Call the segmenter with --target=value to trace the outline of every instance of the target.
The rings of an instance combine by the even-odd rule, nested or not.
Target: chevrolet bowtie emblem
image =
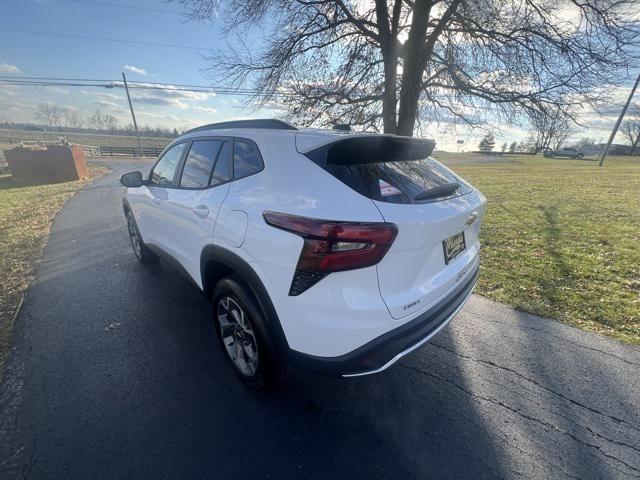
[[[473,224],[476,220],[478,217],[478,212],[476,211],[474,211],[467,219],[465,223],[465,224],[469,226]]]

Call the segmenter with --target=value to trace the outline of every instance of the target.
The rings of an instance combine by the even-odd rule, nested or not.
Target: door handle
[[[198,217],[202,218],[206,218],[209,214],[209,210],[207,206],[203,205],[198,205],[192,209],[193,213]]]

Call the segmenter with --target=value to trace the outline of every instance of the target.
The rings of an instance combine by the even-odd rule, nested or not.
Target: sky
[[[221,33],[223,18],[214,18],[211,22],[188,21],[177,3],[166,3],[161,0],[1,0],[0,5],[0,75],[15,75],[119,80],[124,71],[128,80],[151,83],[208,85],[206,68],[210,66],[204,57],[209,50],[227,42]],[[242,96],[195,92],[135,90],[131,94],[139,125],[160,126],[182,130],[207,123],[242,118],[277,117],[282,114],[277,107],[266,109],[246,108]],[[87,119],[97,108],[116,117],[120,124],[130,124],[131,120],[124,90],[81,87],[21,87],[0,85],[0,120],[7,119],[18,122],[32,122],[37,104],[48,102],[76,110]],[[463,149],[474,150],[484,131],[453,130],[448,124],[432,124],[426,135],[436,140],[440,149],[456,150],[457,139],[465,142]],[[590,128],[576,130],[574,140],[587,135],[602,143],[606,140],[617,115],[615,110],[603,115],[585,111],[584,116]],[[511,125],[496,125],[492,130],[496,135],[496,143],[519,141],[527,136],[527,128]],[[634,80],[630,71],[627,87],[615,91],[615,96],[622,104]],[[116,42],[105,39],[115,39],[146,44]],[[67,38],[58,34],[95,38]],[[624,142],[623,136],[619,135],[615,141]]]

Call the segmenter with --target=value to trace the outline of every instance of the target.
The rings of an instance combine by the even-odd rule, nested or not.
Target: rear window
[[[255,145],[246,141],[240,140],[236,140],[234,143],[233,168],[234,172],[234,179],[237,180],[257,173],[262,170],[264,166],[262,162],[261,158]]]
[[[448,199],[469,193],[472,189],[469,185],[451,171],[431,157],[420,159],[384,161],[377,162],[357,163],[346,165],[326,164],[324,168],[335,177],[354,190],[363,195],[374,200],[392,203],[426,203]],[[456,183],[460,185],[454,192],[419,200],[415,198],[428,191],[452,183]]]

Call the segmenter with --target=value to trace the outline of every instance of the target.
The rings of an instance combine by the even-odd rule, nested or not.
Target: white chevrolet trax
[[[224,353],[241,378],[251,388],[262,388],[283,381],[291,366],[332,376],[352,377],[380,372],[425,343],[449,322],[467,300],[478,278],[480,244],[478,238],[486,201],[480,192],[430,156],[435,145],[432,140],[334,130],[301,130],[278,120],[248,120],[213,124],[191,130],[169,144],[146,177],[136,171],[120,177],[126,188],[123,205],[133,249],[141,263],[161,258],[185,275],[211,300],[215,327]]]

